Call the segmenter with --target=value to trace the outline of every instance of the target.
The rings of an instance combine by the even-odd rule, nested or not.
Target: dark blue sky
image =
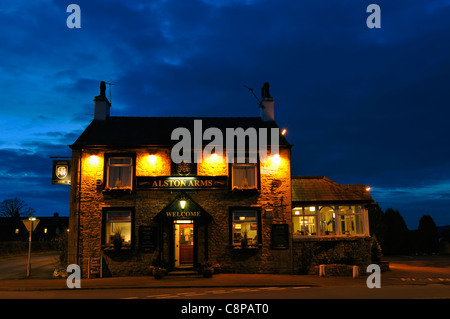
[[[256,100],[244,86],[252,87],[259,96],[263,82],[270,82],[271,94],[275,100],[275,117],[279,125],[288,129],[287,139],[293,144],[292,169],[294,175],[324,175],[339,183],[363,183],[372,187],[372,195],[383,209],[391,207],[400,211],[410,229],[416,229],[421,215],[430,214],[438,226],[450,224],[450,155],[448,125],[450,98],[450,0],[392,1],[282,1],[256,0],[114,1],[110,0],[30,1],[3,1],[0,5],[0,200],[17,196],[23,199],[42,216],[58,213],[69,215],[69,187],[51,185],[51,156],[71,156],[67,144],[72,144],[93,118],[93,97],[99,95],[99,81],[120,81],[113,86],[111,116],[259,116],[259,109]],[[371,2],[381,6],[381,29],[368,29],[366,8]],[[81,7],[81,29],[68,29],[66,7],[73,2]]]

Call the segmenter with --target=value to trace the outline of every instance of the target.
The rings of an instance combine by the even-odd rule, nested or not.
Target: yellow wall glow
[[[87,164],[90,166],[97,166],[99,165],[101,161],[99,157],[95,155],[92,155],[88,157]]]
[[[150,153],[146,152],[136,152],[136,176],[159,176],[170,175],[171,165],[170,154],[168,150],[158,150]]]
[[[157,156],[152,154],[153,155],[149,155],[148,157],[148,161],[150,164],[154,164],[156,163],[158,159]]]
[[[228,175],[228,164],[225,162],[224,157],[216,153],[214,153],[202,159],[202,163],[198,163],[197,166],[198,171],[198,175],[205,176],[219,176]]]

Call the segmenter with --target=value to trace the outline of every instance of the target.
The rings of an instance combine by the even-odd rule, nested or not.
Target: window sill
[[[110,189],[106,189],[102,190],[102,192],[104,195],[115,196],[130,195],[132,194],[132,190],[129,188],[114,188]]]
[[[256,245],[248,245],[247,247],[243,247],[239,245],[235,245],[231,246],[232,250],[237,251],[254,251],[259,250],[262,246],[262,244],[258,244]]]
[[[240,188],[234,187],[231,192],[235,194],[259,194],[260,192],[261,191],[257,188],[256,187],[252,188]]]
[[[349,240],[367,237],[367,235],[363,234],[359,234],[355,235],[327,235],[319,236],[315,235],[303,236],[293,236],[293,240],[296,241],[329,241],[340,240],[344,240],[348,239]]]

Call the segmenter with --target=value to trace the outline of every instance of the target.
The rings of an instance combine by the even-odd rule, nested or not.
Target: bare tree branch
[[[35,210],[27,205],[25,201],[21,199],[17,198],[12,198],[14,199],[7,199],[0,203],[0,216],[3,217],[27,217],[32,216],[35,212]]]

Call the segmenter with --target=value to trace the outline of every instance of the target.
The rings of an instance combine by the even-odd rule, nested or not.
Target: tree
[[[438,252],[439,236],[437,228],[431,216],[425,215],[420,218],[419,224],[416,235],[417,237],[417,247],[418,252],[427,253],[434,253]]]
[[[368,207],[369,227],[371,236],[376,236],[377,241],[381,247],[383,246],[387,228],[384,214],[382,210],[377,203]]]
[[[383,252],[387,255],[401,254],[405,254],[409,253],[410,239],[410,233],[403,218],[398,211],[391,208],[388,208],[385,212],[386,231],[386,235],[384,241],[384,246],[382,246]]]
[[[17,198],[2,200],[4,201],[0,203],[0,216],[3,217],[29,217],[34,215],[35,211],[34,209],[28,206],[25,201],[20,199],[16,197]]]

